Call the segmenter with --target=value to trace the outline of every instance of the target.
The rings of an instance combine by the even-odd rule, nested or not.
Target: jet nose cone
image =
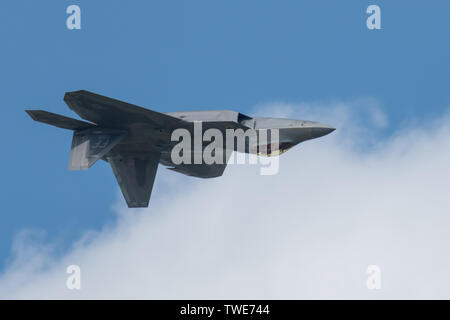
[[[311,136],[314,138],[316,138],[324,136],[334,131],[335,129],[335,128],[325,124],[318,124],[311,128]]]

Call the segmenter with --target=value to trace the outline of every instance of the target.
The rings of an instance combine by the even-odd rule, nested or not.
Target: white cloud
[[[446,116],[418,127],[404,128],[389,138],[377,142],[377,129],[388,124],[386,117],[372,104],[372,111],[361,114],[356,106],[361,102],[306,105],[268,105],[266,109],[296,117],[328,123],[337,126],[337,131],[328,136],[301,144],[280,157],[280,174],[273,176],[260,176],[258,166],[229,166],[221,179],[199,180],[160,169],[150,207],[142,210],[125,209],[121,197],[114,210],[118,213],[118,224],[88,235],[63,257],[51,256],[49,246],[31,246],[19,238],[15,247],[16,260],[0,279],[0,298],[292,298],[450,298],[450,260],[447,254],[450,241],[450,203],[448,195],[450,188],[450,118]],[[66,289],[66,267],[72,264],[80,265],[82,272],[82,288],[79,292]],[[382,289],[370,291],[366,287],[366,267],[373,264],[378,265],[382,273]]]

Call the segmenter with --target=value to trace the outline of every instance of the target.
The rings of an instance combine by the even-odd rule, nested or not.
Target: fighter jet
[[[218,177],[222,175],[232,150],[266,156],[271,156],[280,154],[303,141],[320,137],[332,132],[336,128],[323,124],[309,121],[275,118],[253,118],[235,111],[224,110],[171,112],[161,113],[83,90],[65,93],[64,102],[85,121],[75,119],[41,110],[25,110],[33,120],[73,131],[73,136],[68,170],[86,170],[100,159],[109,162],[129,208],[147,207],[152,190],[157,169],[160,163],[177,172],[194,177],[205,178]],[[233,145],[233,150],[227,149],[227,144],[223,143],[224,162],[208,164],[203,161],[179,163],[173,160],[172,150],[180,141],[173,141],[172,133],[179,128],[195,135],[196,126],[202,123],[201,134],[210,129],[216,129],[226,137],[226,130],[251,130],[258,133],[269,130],[278,129],[278,141],[274,143],[257,141],[255,146],[246,140],[244,150],[238,149],[238,145]],[[201,152],[208,143],[201,141]]]

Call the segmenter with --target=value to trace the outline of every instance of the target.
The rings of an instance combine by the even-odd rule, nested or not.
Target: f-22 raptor
[[[323,136],[336,129],[324,124],[309,121],[275,118],[253,118],[235,111],[224,110],[171,112],[161,113],[83,90],[65,93],[64,102],[86,122],[41,110],[26,110],[33,120],[74,131],[68,170],[86,170],[100,159],[109,162],[129,208],[147,207],[152,190],[159,162],[170,169],[186,175],[203,178],[221,177],[227,164],[227,158],[221,163],[174,163],[171,156],[171,151],[178,142],[171,139],[174,130],[183,128],[194,134],[195,123],[202,122],[202,133],[211,128],[217,129],[225,135],[227,129],[253,130],[257,132],[264,130],[278,129],[279,139],[276,144],[258,141],[256,146],[252,146],[246,141],[245,150],[238,150],[235,144],[232,150],[269,156],[282,153],[301,142]],[[223,152],[229,156],[230,152]],[[225,143],[222,148],[227,148]]]

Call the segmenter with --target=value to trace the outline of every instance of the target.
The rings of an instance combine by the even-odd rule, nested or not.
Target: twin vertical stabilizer
[[[118,143],[126,136],[127,132],[120,130],[103,129],[99,128],[94,128],[92,129],[88,129],[81,131],[75,131],[73,135],[69,165],[69,170],[86,170],[94,164],[98,160],[104,156]]]

